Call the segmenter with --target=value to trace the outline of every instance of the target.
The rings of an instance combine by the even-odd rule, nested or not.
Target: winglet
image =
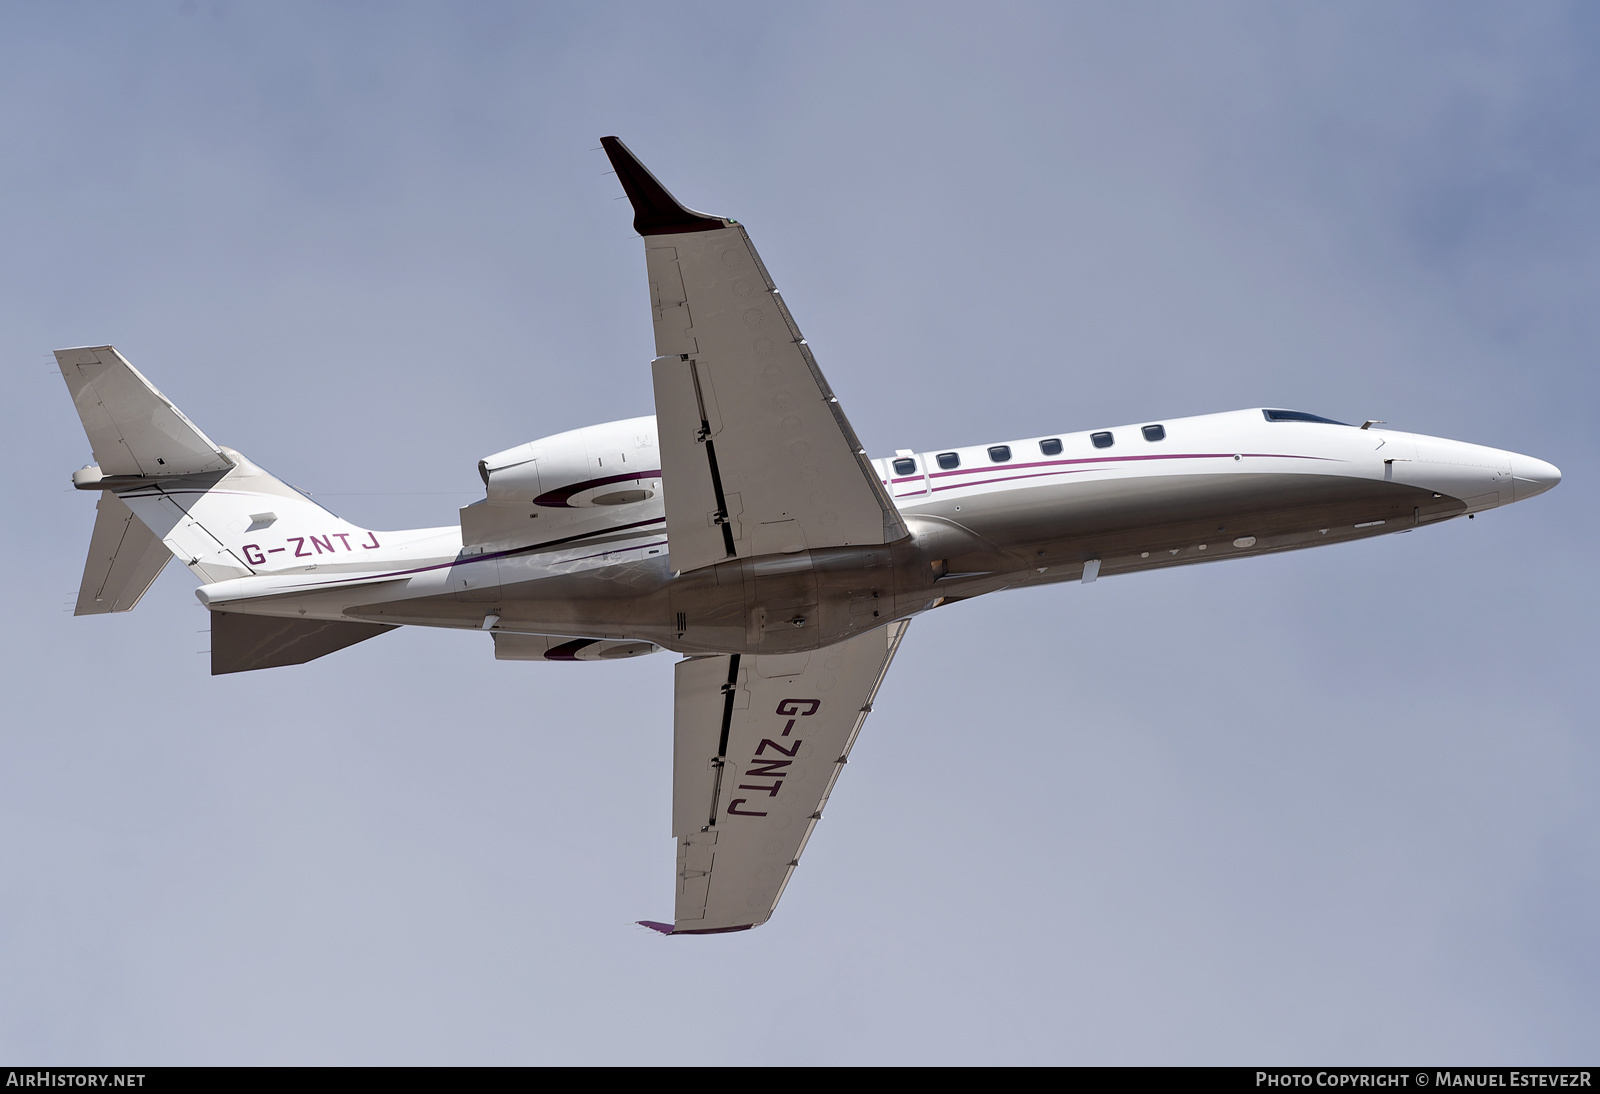
[[[641,925],[665,935],[670,935],[674,933],[674,925],[655,921],[644,920],[636,922]]]
[[[612,164],[635,213],[634,228],[642,236],[674,234],[722,229],[728,225],[723,219],[688,209],[678,202],[616,136],[601,137],[601,144]]]

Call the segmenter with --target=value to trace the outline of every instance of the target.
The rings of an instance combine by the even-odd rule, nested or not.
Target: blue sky
[[[10,5],[0,19],[0,357],[11,380],[0,443],[20,505],[0,545],[16,584],[0,665],[0,1058],[45,1063],[985,1063],[1572,1062],[1593,1060],[1600,1023],[1600,819],[1594,661],[1600,22],[1590,6],[1553,4],[721,5],[191,3]],[[875,455],[1273,403],[1527,452],[1564,469],[1559,491],[1471,522],[1293,555],[985,598],[916,620],[806,859],[771,923],[740,937],[665,940],[631,923],[670,914],[670,657],[574,667],[495,663],[487,637],[404,631],[297,668],[211,679],[193,579],[174,566],[130,616],[70,617],[94,506],[66,481],[90,455],[49,351],[113,342],[203,428],[362,525],[441,525],[481,492],[475,461],[523,440],[651,411],[643,256],[595,138],[618,133],[685,202],[745,222],[863,441]]]

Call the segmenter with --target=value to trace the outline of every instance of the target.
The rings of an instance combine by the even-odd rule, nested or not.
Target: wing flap
[[[738,542],[743,538],[740,499],[730,500],[722,485],[716,441],[710,436],[713,428],[721,422],[714,405],[707,406],[693,360],[670,356],[652,362],[664,503],[667,526],[669,558],[674,569],[685,572],[738,556]]]
[[[679,662],[676,681],[673,828],[679,844],[674,933],[711,933],[757,926],[771,917],[849,754],[908,624],[897,622],[809,654],[701,657]]]

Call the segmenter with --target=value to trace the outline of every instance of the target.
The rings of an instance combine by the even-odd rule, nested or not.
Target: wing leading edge
[[[718,933],[757,927],[770,917],[823,810],[909,623],[899,621],[812,653],[781,655],[729,655],[684,659],[676,668],[673,829],[678,842],[675,920],[671,925],[643,921],[647,926],[671,934]]]
[[[894,542],[908,533],[742,225],[683,208],[614,136],[601,141],[634,208],[636,228],[644,238],[657,353],[652,365],[670,555],[673,568],[683,573],[729,559],[833,546]]]

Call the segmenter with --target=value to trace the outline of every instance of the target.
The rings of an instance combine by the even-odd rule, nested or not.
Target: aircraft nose
[[[1552,489],[1562,480],[1561,471],[1553,464],[1524,455],[1514,455],[1512,459],[1514,500],[1520,501]]]

